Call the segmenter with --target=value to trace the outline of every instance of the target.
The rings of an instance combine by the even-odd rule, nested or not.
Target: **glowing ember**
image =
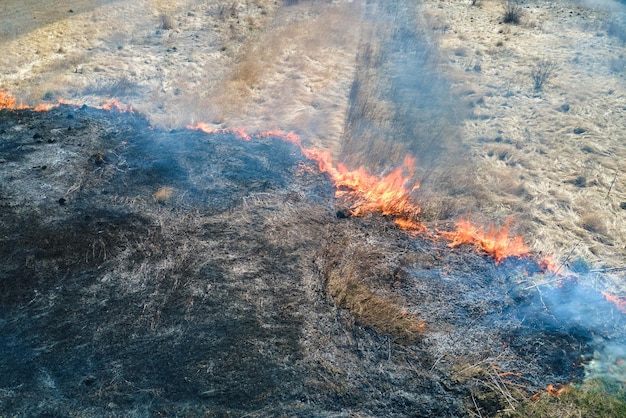
[[[608,301],[615,304],[618,310],[623,313],[626,314],[626,298],[617,296],[609,293],[607,292],[602,292],[603,297]]]
[[[572,385],[570,384],[565,385],[556,383],[558,384],[551,384],[546,387],[545,390],[550,396],[559,396],[572,390]],[[543,392],[538,392],[530,398],[535,401],[539,399],[539,398]]]
[[[555,257],[556,256],[548,255],[550,256],[546,256],[540,260],[538,264],[542,271],[546,272],[546,271],[551,273],[556,274],[558,273],[562,266],[563,265],[559,264]]]
[[[553,385],[551,384],[546,387],[546,390],[550,395],[555,396],[559,396],[571,390],[571,385],[567,385],[557,384]]]
[[[450,247],[456,247],[465,244],[473,245],[481,249],[494,258],[497,264],[508,257],[524,257],[530,255],[530,249],[523,242],[521,236],[515,236],[511,237],[509,233],[508,222],[500,228],[496,228],[492,223],[487,230],[481,227],[474,226],[469,220],[460,219],[456,224],[456,231],[442,234],[447,238],[451,240]]]

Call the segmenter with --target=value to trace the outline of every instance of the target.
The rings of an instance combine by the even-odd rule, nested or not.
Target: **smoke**
[[[372,2],[367,6],[365,15],[369,26],[359,48],[356,74],[352,87],[341,156],[353,164],[365,164],[375,171],[382,170],[400,161],[408,153],[416,157],[423,171],[442,163],[444,153],[450,154],[458,143],[458,126],[461,120],[460,110],[454,101],[447,80],[438,76],[438,57],[429,34],[425,29],[427,25],[416,6],[406,3]]]
[[[626,367],[622,364],[626,351],[624,329],[626,329],[626,316],[618,310],[617,306],[606,299],[600,290],[602,278],[593,273],[585,273],[560,278],[547,284],[539,280],[530,284],[526,282],[512,289],[509,295],[518,302],[519,317],[528,329],[571,336],[574,342],[568,347],[560,347],[565,350],[574,350],[582,356],[586,378],[602,377],[622,381],[626,378]]]

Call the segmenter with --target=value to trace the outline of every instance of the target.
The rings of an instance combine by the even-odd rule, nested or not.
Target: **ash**
[[[532,262],[509,260],[499,266],[469,249],[453,249],[435,241],[411,237],[382,216],[338,219],[331,183],[292,145],[272,137],[246,142],[226,133],[209,135],[197,131],[152,129],[141,116],[82,107],[61,106],[48,112],[0,111],[0,333],[0,413],[12,416],[467,416],[477,404],[486,416],[514,406],[514,400],[555,383],[582,380],[585,365],[603,347],[623,341],[624,318],[594,290],[572,280],[561,287],[531,285],[545,278]],[[328,288],[341,286],[341,279],[367,289],[370,300],[383,301],[402,315],[421,320],[426,328],[407,337],[385,322],[375,322],[352,307],[348,310]],[[368,298],[359,301],[365,310]]]

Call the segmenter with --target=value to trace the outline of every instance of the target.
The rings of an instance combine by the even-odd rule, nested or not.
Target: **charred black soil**
[[[586,359],[606,343],[623,341],[624,318],[595,291],[570,280],[561,288],[533,284],[547,278],[533,261],[507,260],[500,265],[468,248],[452,249],[435,238],[411,237],[384,217],[338,218],[333,186],[294,145],[272,137],[244,141],[230,134],[209,134],[187,129],[168,131],[154,129],[140,116],[85,107],[61,106],[48,112],[0,111],[0,267],[0,413],[12,416],[279,416],[467,416],[478,407],[486,416],[511,408],[509,398],[529,396],[550,384],[581,380]],[[567,306],[578,302],[581,292],[592,307],[584,319],[570,315]]]

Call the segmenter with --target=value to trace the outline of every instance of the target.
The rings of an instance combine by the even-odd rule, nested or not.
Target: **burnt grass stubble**
[[[594,313],[596,330],[558,313],[551,301],[567,299],[567,289],[552,299],[516,285],[512,278],[521,271],[533,271],[534,263],[509,262],[502,267],[468,249],[450,249],[440,243],[412,238],[381,217],[337,219],[332,186],[294,146],[273,137],[246,142],[227,134],[208,135],[197,131],[152,129],[141,116],[82,107],[62,106],[47,112],[0,111],[0,372],[0,413],[12,416],[144,416],[191,415],[237,416],[242,414],[320,416],[355,412],[380,416],[465,416],[472,398],[486,414],[506,407],[493,392],[494,370],[520,373],[507,379],[531,393],[551,383],[580,380],[584,355],[593,352],[592,333],[611,332],[624,324],[621,317],[607,315],[605,307]],[[330,269],[355,271],[374,294],[389,295],[426,323],[424,334],[412,341],[400,341],[354,320],[355,315],[333,305],[323,283]],[[154,201],[153,195],[161,186],[174,188],[170,198]]]

